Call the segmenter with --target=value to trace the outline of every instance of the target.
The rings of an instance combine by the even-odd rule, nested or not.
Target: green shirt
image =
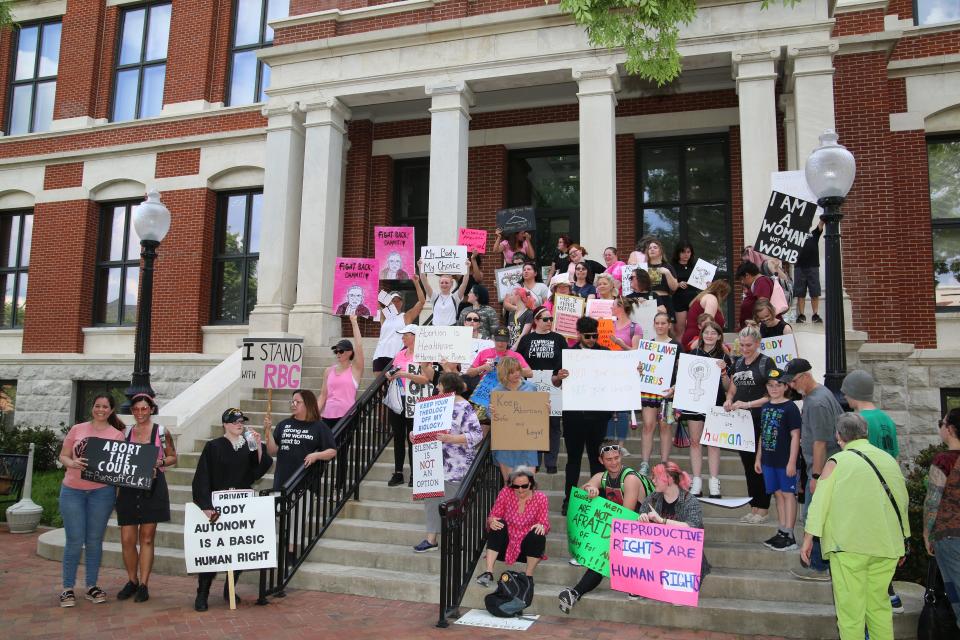
[[[895,423],[884,411],[875,408],[858,412],[866,420],[868,427],[868,440],[870,444],[885,451],[895,458],[899,456],[899,448]]]
[[[852,552],[876,557],[899,558],[904,554],[904,536],[911,535],[907,516],[908,496],[903,475],[895,459],[863,438],[846,444],[846,449],[831,456],[836,465],[829,477],[817,483],[805,524],[805,531],[821,538],[821,546],[824,557],[836,552]],[[859,450],[872,461],[884,478],[898,506],[903,522],[903,533],[889,499],[873,469],[850,449]]]

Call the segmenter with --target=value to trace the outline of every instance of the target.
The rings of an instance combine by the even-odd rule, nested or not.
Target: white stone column
[[[343,209],[343,191],[345,171],[346,123],[351,113],[337,98],[318,98],[301,102],[306,113],[302,195],[298,268],[299,282],[296,294],[296,303],[290,315],[289,331],[304,337],[307,344],[328,344],[333,337],[341,334],[339,318],[332,314],[333,279],[331,275],[342,245]]]
[[[784,114],[783,120],[785,144],[785,148],[786,170],[793,171],[803,167],[798,167],[797,162],[797,141],[796,120],[794,98],[793,93],[783,93],[779,98],[779,105],[781,110]]]
[[[739,102],[744,240],[746,244],[752,244],[756,238],[769,199],[771,173],[778,170],[778,155],[775,94],[776,62],[779,57],[779,49],[767,50],[734,52],[733,62]]]
[[[428,243],[432,245],[456,244],[459,227],[466,226],[467,214],[467,185],[470,108],[474,103],[474,96],[468,85],[462,81],[442,81],[425,86],[426,94],[432,98],[431,114],[430,166],[428,220]]]
[[[296,296],[303,168],[304,142],[303,115],[298,102],[287,105],[264,108],[264,114],[268,119],[265,154],[266,161],[264,175],[263,214],[261,234],[261,251],[258,266],[257,304],[250,316],[249,329],[251,333],[264,334],[285,333],[288,329],[288,317]]]
[[[792,90],[794,97],[796,128],[796,167],[802,170],[809,155],[819,145],[819,136],[825,129],[835,129],[835,120],[833,82],[834,68],[832,63],[833,55],[838,51],[838,43],[824,43],[788,48],[787,71],[787,88]]]
[[[572,77],[578,82],[580,159],[580,241],[594,257],[600,256],[606,246],[616,246],[617,209],[616,196],[616,130],[615,121],[616,93],[621,87],[616,65],[575,68]]]

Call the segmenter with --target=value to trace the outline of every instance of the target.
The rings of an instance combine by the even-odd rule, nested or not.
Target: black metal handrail
[[[463,480],[456,496],[440,504],[441,528],[440,552],[441,556],[439,619],[436,626],[445,628],[449,626],[448,617],[456,615],[472,576],[474,569],[486,543],[486,519],[503,484],[500,470],[493,462],[490,447],[490,439],[488,435],[481,444],[474,462]]]
[[[333,460],[301,468],[278,490],[263,490],[260,495],[275,495],[276,514],[279,522],[277,544],[278,568],[261,570],[258,604],[267,604],[267,597],[271,595],[282,596],[287,585],[350,498],[359,499],[359,485],[393,437],[387,418],[387,407],[382,403],[388,387],[385,372],[382,372],[332,429],[338,454]]]

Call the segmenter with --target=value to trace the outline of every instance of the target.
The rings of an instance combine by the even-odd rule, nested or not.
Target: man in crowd
[[[752,262],[743,262],[736,271],[736,278],[741,281],[744,295],[740,309],[740,327],[745,326],[746,321],[754,319],[754,306],[760,298],[772,299],[775,284],[771,277],[762,275],[758,266]]]
[[[819,249],[819,241],[826,223],[821,219],[818,224],[808,235],[803,246],[800,251],[794,269],[794,296],[796,300],[797,314],[796,323],[802,323],[806,322],[805,309],[805,297],[809,291],[812,311],[812,323],[823,323],[818,313],[819,309],[819,299],[821,295]]]

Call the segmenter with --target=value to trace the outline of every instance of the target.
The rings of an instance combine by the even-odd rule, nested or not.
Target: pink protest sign
[[[616,590],[678,605],[697,606],[701,582],[701,567],[704,537],[702,529],[618,519],[613,521],[610,539],[610,573],[611,587]]]
[[[345,316],[354,315],[361,317],[369,318],[373,315],[370,309],[376,307],[378,292],[377,263],[375,259],[359,258],[345,258],[337,257],[335,264],[333,303],[336,315]]]
[[[383,227],[377,226],[374,233],[375,259],[378,266],[380,280],[409,280],[415,272],[415,254],[414,227]]]
[[[468,252],[481,254],[485,254],[488,234],[486,230],[473,229],[467,228],[459,228],[458,245],[467,246]]]

